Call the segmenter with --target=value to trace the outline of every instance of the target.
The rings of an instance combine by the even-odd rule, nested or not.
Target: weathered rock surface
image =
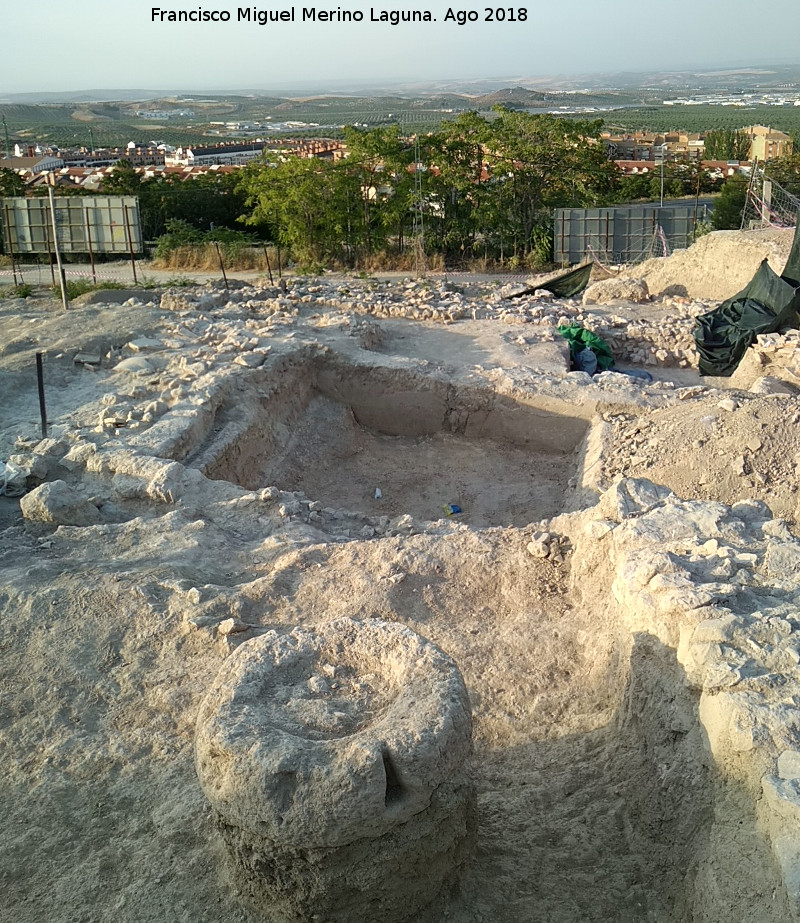
[[[97,507],[79,492],[71,488],[63,480],[55,480],[41,485],[20,499],[20,505],[24,517],[28,520],[55,523],[61,525],[88,526],[101,522],[101,515]]]
[[[794,919],[800,919],[800,852],[787,846],[789,836],[795,843],[800,819],[800,757],[796,749],[800,720],[794,692],[800,680],[800,637],[794,600],[800,568],[800,544],[782,520],[773,519],[766,505],[747,501],[731,508],[716,502],[685,501],[644,479],[617,480],[591,515],[604,524],[615,523],[602,539],[608,542],[602,553],[612,564],[614,596],[633,636],[654,638],[668,649],[675,649],[685,685],[698,693],[697,715],[703,742],[719,772],[734,775],[745,788],[764,793],[759,809],[787,890]],[[587,552],[573,579],[584,581],[587,559],[598,555],[587,551],[585,538],[577,552]],[[588,542],[598,540],[584,524]]]
[[[196,734],[196,765],[200,783],[216,812],[233,857],[248,874],[252,896],[299,918],[321,912],[325,920],[367,919],[406,920],[430,903],[453,873],[468,846],[472,792],[460,775],[471,746],[471,715],[467,693],[455,663],[428,642],[399,624],[342,619],[314,628],[297,628],[288,633],[271,632],[243,644],[226,662],[200,708]]]
[[[179,296],[169,312],[138,308],[60,312],[35,301],[4,301],[2,458],[37,457],[102,508],[102,525],[51,530],[19,521],[17,500],[4,497],[0,637],[0,722],[8,727],[0,788],[0,858],[4,910],[16,921],[110,919],[123,923],[210,918],[256,923],[281,919],[453,921],[693,920],[780,923],[800,919],[800,855],[798,766],[800,654],[797,456],[800,395],[747,393],[759,377],[798,383],[798,336],[789,332],[758,338],[741,392],[717,391],[740,383],[697,379],[691,329],[703,305],[686,264],[668,286],[648,285],[662,300],[598,310],[540,292],[507,302],[498,284],[291,278],[284,286],[215,283]],[[472,816],[461,778],[434,787],[426,808],[382,833],[339,845],[289,844],[228,822],[209,807],[195,776],[195,716],[225,657],[256,635],[353,614],[406,624],[452,654],[463,672],[475,710],[475,753],[468,764],[476,785],[480,846],[445,904],[425,905],[470,848]],[[378,430],[400,417],[417,445],[395,447],[379,477],[351,397],[302,417],[314,376],[323,367],[358,392]],[[531,408],[549,412],[529,434],[577,453],[554,459],[560,477],[548,482],[548,460],[525,449],[521,472],[482,453],[478,490],[466,483],[462,434],[480,433],[485,448],[518,434]],[[566,372],[556,324],[580,322],[608,340],[617,359],[649,367],[656,381]],[[29,378],[35,349],[48,348],[51,439],[41,440]],[[142,335],[159,338],[147,375],[116,374],[117,361],[139,354]],[[261,475],[250,461],[292,443],[284,470]],[[219,877],[220,830],[232,855],[233,875]],[[104,359],[98,368],[75,367],[74,350]],[[301,480],[289,482],[303,456],[320,446]],[[530,484],[554,502],[544,510],[529,499]],[[442,394],[415,416],[414,396]],[[398,785],[383,783],[382,818]],[[293,705],[299,715],[318,694],[310,691]],[[452,500],[464,513],[436,520]],[[239,892],[249,892],[257,908],[238,906]],[[375,389],[374,366],[386,371],[385,385]],[[400,411],[380,404],[401,391]],[[553,521],[566,494],[570,514]],[[585,510],[611,484],[601,507]],[[715,266],[731,285],[731,264]]]
[[[610,304],[616,301],[628,301],[636,303],[645,303],[649,301],[650,295],[646,282],[641,279],[613,278],[594,283],[585,290],[582,301],[584,305],[595,304]]]

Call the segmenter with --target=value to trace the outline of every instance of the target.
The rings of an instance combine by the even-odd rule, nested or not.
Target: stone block
[[[25,518],[33,521],[50,522],[61,525],[85,526],[95,524],[101,521],[101,516],[97,507],[81,494],[71,488],[62,479],[40,485],[20,500],[21,511]]]
[[[463,768],[471,747],[471,713],[466,689],[455,663],[427,641],[397,623],[342,619],[320,626],[266,634],[242,644],[225,663],[200,707],[196,732],[196,765],[199,781],[216,814],[231,857],[255,902],[298,920],[317,918],[337,923],[359,919],[416,920],[456,872],[471,843],[473,794]]]

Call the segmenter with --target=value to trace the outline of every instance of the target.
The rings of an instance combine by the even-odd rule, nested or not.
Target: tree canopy
[[[25,193],[25,183],[21,176],[9,169],[5,168],[0,168],[0,197],[6,197],[23,196]]]
[[[246,195],[247,222],[268,224],[279,241],[292,247],[302,260],[354,265],[380,251],[404,249],[418,218],[425,227],[425,250],[442,254],[450,263],[480,255],[500,259],[513,256],[524,261],[541,252],[543,239],[548,236],[554,207],[595,205],[611,201],[618,182],[618,171],[598,142],[600,121],[574,121],[498,108],[490,117],[467,112],[418,140],[420,160],[415,161],[414,143],[400,139],[396,126],[365,130],[346,129],[348,156],[337,163],[291,159],[278,164],[252,163],[243,170],[239,189]]]
[[[749,159],[751,140],[747,132],[736,129],[720,129],[707,132],[704,137],[704,156],[706,160],[727,161],[745,161]]]
[[[169,219],[182,219],[200,230],[209,230],[214,227],[227,227],[236,230],[243,207],[243,196],[237,192],[238,176],[230,173],[208,173],[187,179],[171,174],[160,174],[147,178],[141,176],[129,161],[123,160],[115,165],[114,170],[103,180],[102,193],[113,195],[135,195],[139,197],[143,233],[146,240],[153,240],[164,233]]]
[[[716,230],[734,229],[738,230],[741,226],[742,214],[747,198],[749,183],[748,177],[741,175],[734,175],[726,181],[716,202],[711,217],[711,225]]]
[[[765,171],[768,178],[778,182],[783,189],[795,196],[800,197],[800,151],[768,162]]]

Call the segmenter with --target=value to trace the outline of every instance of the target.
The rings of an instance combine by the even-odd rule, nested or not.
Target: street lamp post
[[[660,207],[663,207],[664,201],[664,164],[666,153],[667,144],[663,142],[660,146]]]

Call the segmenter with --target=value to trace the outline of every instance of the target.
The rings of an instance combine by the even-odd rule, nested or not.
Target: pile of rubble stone
[[[552,327],[580,324],[605,339],[618,361],[651,366],[688,368],[698,365],[693,335],[695,318],[713,307],[712,302],[677,298],[667,300],[668,312],[659,320],[631,320],[619,316],[612,310],[619,300],[609,302],[609,311],[593,308],[595,302],[556,298],[547,290],[537,290],[528,297],[512,300],[507,297],[519,286],[498,287],[487,283],[468,293],[463,286],[445,281],[414,280],[399,282],[369,280],[335,281],[295,279],[288,281],[284,287],[246,285],[225,292],[220,283],[212,283],[195,292],[169,291],[162,296],[161,307],[178,312],[212,312],[215,316],[244,308],[261,317],[294,317],[303,309],[333,309],[346,314],[447,323],[465,319],[479,320],[492,319],[505,323]]]

